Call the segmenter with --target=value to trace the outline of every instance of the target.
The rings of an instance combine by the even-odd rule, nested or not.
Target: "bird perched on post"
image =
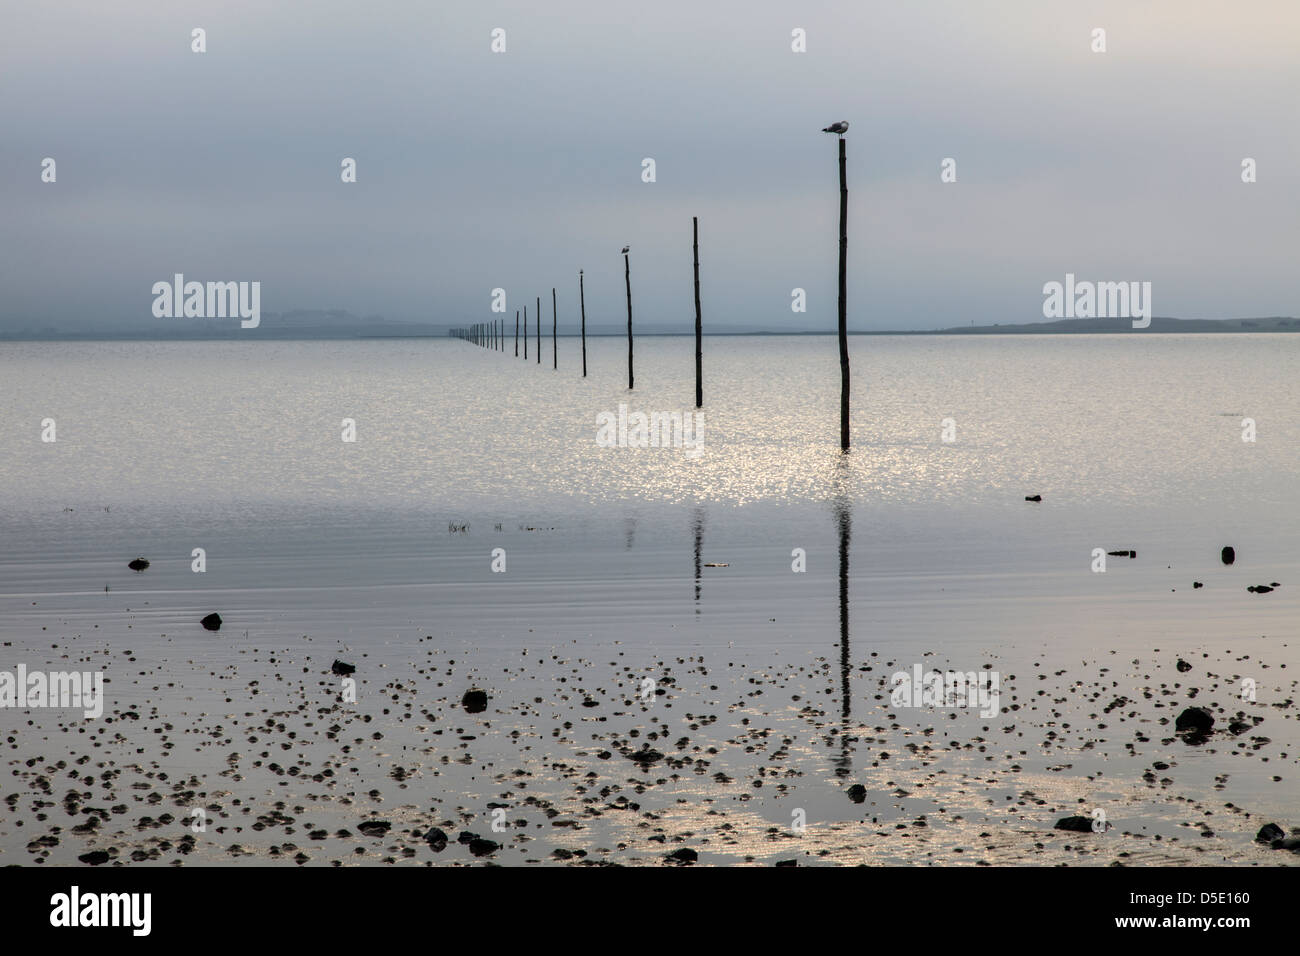
[[[621,249],[621,254],[625,254],[629,253],[630,246],[626,245]]]
[[[846,121],[840,121],[830,125],[822,130],[824,132],[837,134],[842,136],[846,132],[849,127],[849,123]]]

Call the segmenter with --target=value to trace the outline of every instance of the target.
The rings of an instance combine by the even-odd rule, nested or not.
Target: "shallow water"
[[[471,862],[447,821],[488,836],[494,803],[525,823],[497,836],[500,863],[550,859],[553,848],[586,849],[588,861],[655,862],[676,845],[698,848],[702,862],[1012,862],[1292,862],[1250,843],[1262,822],[1296,826],[1296,555],[1297,340],[1287,336],[1123,336],[986,338],[855,337],[855,449],[839,456],[833,338],[708,338],[704,450],[598,448],[595,416],[624,402],[647,411],[690,410],[694,343],[661,337],[637,343],[637,392],[627,395],[622,340],[589,341],[590,379],[575,374],[576,340],[563,341],[560,373],[454,341],[2,344],[0,635],[6,657],[35,669],[96,668],[110,679],[105,720],[58,710],[0,711],[7,765],[0,807],[0,859],[69,861],[92,846],[171,863],[188,810],[203,804],[226,831],[198,834],[191,862],[235,861],[234,842],[261,860]],[[992,720],[964,710],[892,707],[887,678],[914,665],[1001,674],[1003,709]],[[60,800],[76,754],[89,756],[113,798],[100,830],[73,836]],[[1192,746],[1174,738],[1171,718],[1187,704],[1212,704],[1219,719],[1265,717],[1259,728]],[[1116,829],[1095,841],[1050,830],[1055,819],[1101,806]],[[394,823],[393,839],[306,838],[307,829],[350,829],[372,812]],[[438,823],[454,840],[442,855],[397,832]],[[339,702],[334,657],[357,664],[358,702]],[[136,823],[154,793],[176,819],[166,832]],[[649,737],[668,760],[642,774],[626,756]],[[489,712],[470,716],[458,704],[471,684],[491,690]],[[283,800],[296,822],[247,826]],[[1094,549],[1138,551],[1093,573]],[[646,704],[636,694],[647,676],[667,692]],[[195,623],[213,609],[226,621],[216,636]],[[52,825],[62,827],[54,847],[26,848]],[[40,420],[56,418],[58,442],[40,443]],[[1258,681],[1258,700],[1240,700],[1241,677]],[[357,442],[339,440],[343,417],[357,420]],[[1257,442],[1241,441],[1241,418],[1256,420]],[[138,553],[154,562],[142,575],[124,566]],[[507,572],[491,572],[493,548],[505,549]],[[843,795],[854,781],[868,788],[862,805]],[[207,571],[191,571],[193,548],[206,549]],[[791,573],[794,549],[806,552],[807,573]],[[941,441],[942,419],[955,420],[956,442]],[[1223,544],[1238,550],[1233,567],[1218,561]],[[810,829],[790,833],[796,808]],[[607,809],[622,795],[640,809]]]

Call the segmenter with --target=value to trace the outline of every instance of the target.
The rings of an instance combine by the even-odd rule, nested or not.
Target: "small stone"
[[[1266,843],[1270,844],[1277,840],[1283,839],[1286,835],[1282,828],[1273,822],[1262,827],[1255,838],[1255,842]]]
[[[1214,723],[1214,718],[1209,712],[1202,708],[1196,707],[1191,707],[1184,710],[1176,719],[1176,731],[1181,732],[1188,732],[1201,735],[1210,733]]]
[[[1076,815],[1064,818],[1056,822],[1054,829],[1073,832],[1088,833],[1093,833],[1093,820],[1088,817]]]

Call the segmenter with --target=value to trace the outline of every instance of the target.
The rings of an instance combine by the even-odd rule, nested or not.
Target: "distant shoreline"
[[[925,330],[849,330],[851,336],[1069,335],[1142,334],[1259,334],[1300,332],[1300,318],[1277,316],[1235,319],[1186,319],[1155,317],[1148,328],[1134,329],[1128,319],[1074,319],[1016,324],[1000,324]],[[256,339],[278,341],[424,339],[448,338],[448,327],[415,325],[404,327],[392,322],[383,331],[368,331],[353,326],[277,328],[269,321],[255,331],[235,327],[219,333],[152,333],[141,330],[118,333],[62,332],[51,330],[0,334],[0,341],[247,341]],[[706,324],[705,336],[835,336],[834,327],[812,330],[729,329],[709,331]],[[693,330],[671,331],[652,326],[636,333],[636,337],[693,337]],[[587,338],[623,338],[627,332],[617,329],[587,331]],[[580,336],[571,332],[558,335],[569,340]]]

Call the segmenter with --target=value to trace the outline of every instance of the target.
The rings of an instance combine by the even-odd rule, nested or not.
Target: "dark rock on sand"
[[[1176,669],[1181,673],[1185,673],[1192,669],[1192,665],[1184,660],[1179,659],[1176,664]]]
[[[445,849],[449,841],[447,834],[438,827],[434,827],[424,834],[423,838],[435,852],[440,852]]]
[[[1041,502],[1042,498],[1040,494],[1038,494],[1031,496],[1026,496],[1025,499],[1026,501],[1035,502]]]
[[[1282,849],[1294,852],[1300,852],[1300,837],[1286,837],[1282,839],[1274,840],[1271,844],[1271,849]]]
[[[684,865],[690,865],[698,861],[698,855],[695,850],[688,848],[682,848],[666,854],[666,859],[672,862]]]
[[[853,803],[860,804],[864,802],[866,797],[866,788],[860,784],[854,784],[845,791]]]
[[[78,856],[78,860],[89,865],[96,866],[100,865],[109,861],[111,855],[107,852],[102,850],[97,850]]]
[[[469,842],[469,850],[474,856],[479,857],[489,855],[495,852],[500,848],[500,844],[488,839],[480,838],[476,838]]]
[[[1188,732],[1199,735],[1205,735],[1210,733],[1214,723],[1214,718],[1207,710],[1197,707],[1189,707],[1177,716],[1175,726],[1177,732]]]
[[[1221,559],[1223,564],[1228,565],[1232,565],[1235,560],[1235,551],[1233,547],[1229,546],[1224,546],[1221,551]]]
[[[1270,823],[1262,827],[1255,838],[1255,842],[1266,843],[1270,844],[1277,840],[1283,839],[1286,835],[1280,826],[1274,823]]]
[[[1273,587],[1266,585],[1260,585],[1258,586],[1250,586],[1247,588],[1248,592],[1257,593],[1268,593],[1274,590]]]
[[[1193,585],[1193,589],[1199,589],[1203,587],[1203,582],[1195,581],[1194,580]]]
[[[663,759],[664,755],[660,752],[656,750],[650,749],[647,743],[640,750],[627,755],[632,760],[644,766],[651,764]]]
[[[1076,816],[1065,817],[1055,823],[1054,829],[1073,832],[1088,833],[1093,833],[1093,821],[1091,817],[1080,816]]]
[[[461,703],[466,712],[471,714],[480,713],[486,710],[488,701],[488,696],[485,691],[476,689],[471,689],[464,694]]]
[[[476,840],[481,839],[478,834],[476,834],[470,831],[463,831],[458,834],[457,840],[458,844],[467,845]]]
[[[332,664],[331,670],[333,674],[344,676],[352,674],[356,671],[356,666],[335,659]]]
[[[775,867],[798,867],[798,863],[797,859],[790,859],[788,860],[780,860],[775,863]]]
[[[150,566],[150,562],[146,559],[142,557],[138,557],[127,564],[129,568],[137,572],[141,572]]]
[[[369,836],[385,836],[391,827],[391,823],[384,821],[365,821],[358,825],[357,829],[364,835]]]
[[[222,619],[218,613],[214,612],[203,618],[200,622],[205,629],[211,631],[215,631],[219,630],[222,624]]]

